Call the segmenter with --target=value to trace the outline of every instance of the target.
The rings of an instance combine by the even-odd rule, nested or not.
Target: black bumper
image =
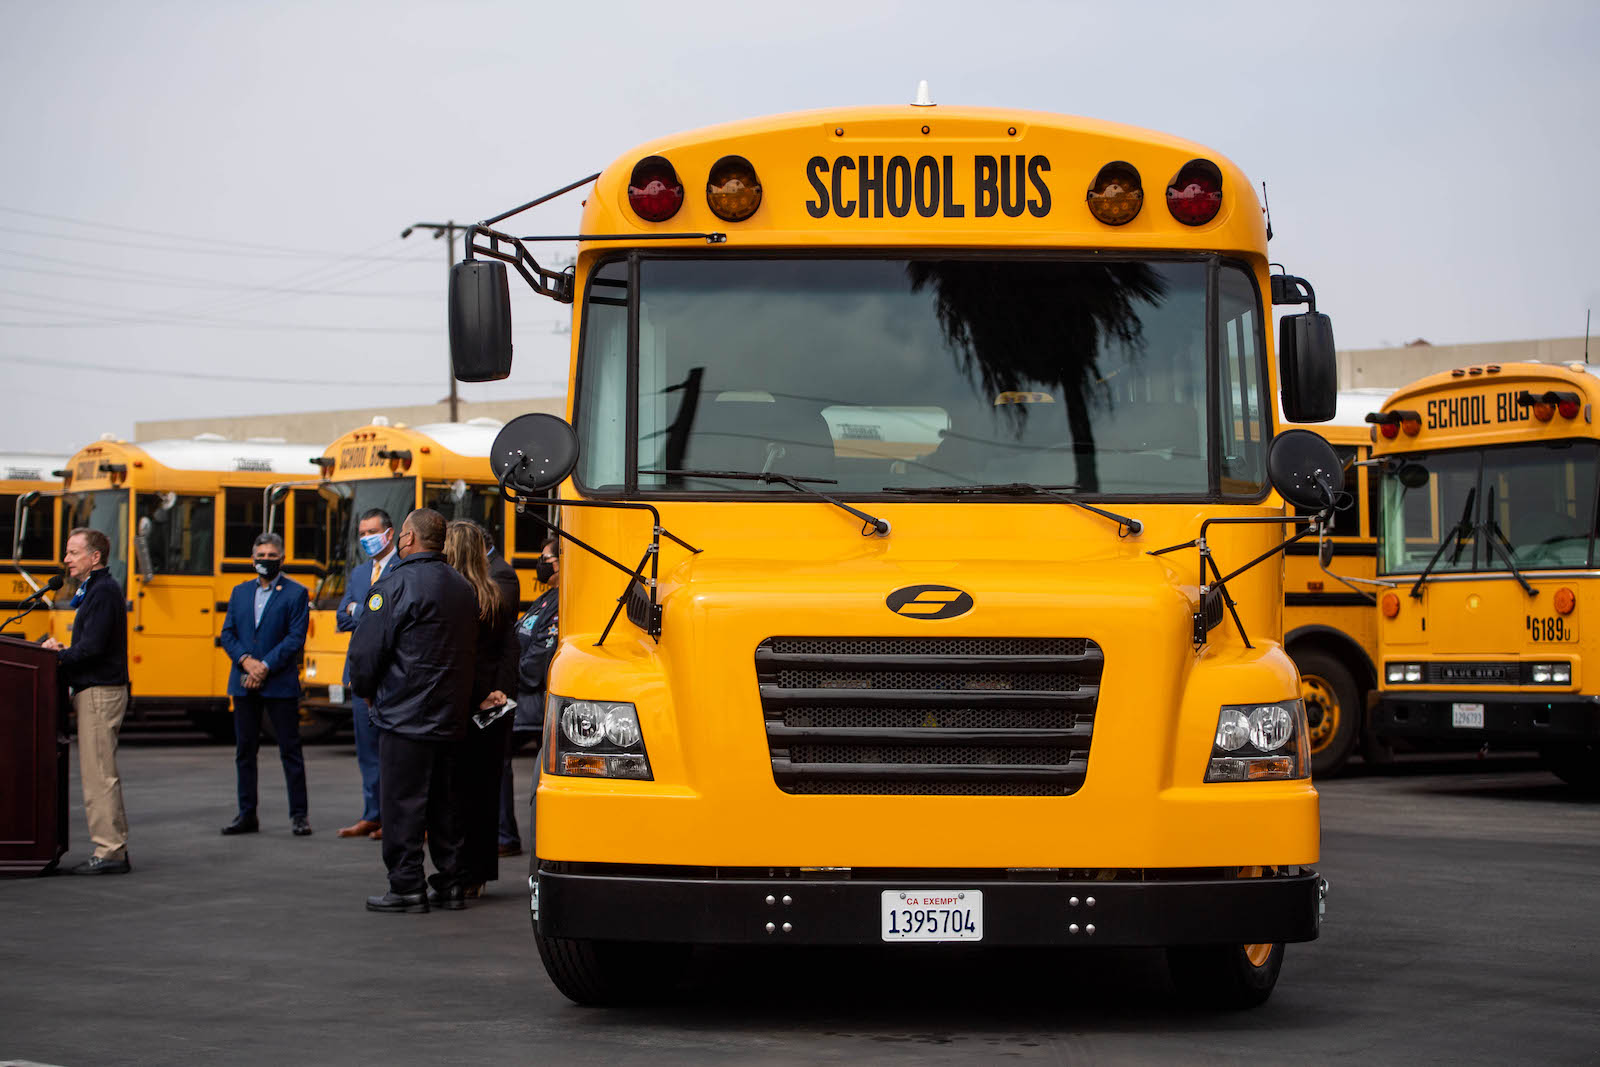
[[[1373,713],[1373,726],[1377,736],[1458,743],[1463,747],[1476,748],[1486,743],[1535,747],[1546,743],[1600,739],[1600,706],[1592,697],[1567,694],[1544,694],[1496,692],[1419,692],[1383,695]],[[1483,728],[1454,726],[1453,706],[1457,704],[1483,704]]]
[[[881,894],[919,888],[983,891],[983,944],[1015,946],[1062,945],[1150,946],[1308,941],[1317,938],[1325,883],[1315,872],[1273,878],[1136,881],[963,881],[958,873],[931,883],[926,877],[851,879],[663,877],[539,870],[534,912],[543,936],[579,939],[699,944],[782,944],[851,946],[881,944]]]

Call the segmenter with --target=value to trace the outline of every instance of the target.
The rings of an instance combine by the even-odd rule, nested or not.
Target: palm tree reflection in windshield
[[[1075,484],[1080,491],[1091,494],[1099,489],[1090,405],[1097,392],[1109,407],[1112,394],[1097,365],[1103,346],[1120,345],[1129,364],[1138,362],[1144,351],[1141,305],[1160,306],[1167,292],[1167,282],[1154,268],[1143,263],[1009,262],[948,260],[909,262],[906,267],[914,290],[932,289],[942,330],[969,380],[976,369],[988,398],[1015,391],[1059,392],[1066,409],[1076,467]],[[1016,439],[1021,440],[1031,404],[1001,404]]]

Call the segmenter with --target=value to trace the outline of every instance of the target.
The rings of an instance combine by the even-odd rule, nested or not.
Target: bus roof
[[[321,452],[320,445],[251,441],[234,441],[211,435],[203,435],[193,439],[165,439],[138,443],[116,442],[118,447],[132,451],[141,451],[151,460],[173,470],[233,472],[255,472],[315,474],[319,469],[312,458]]]
[[[69,457],[57,454],[16,452],[12,453],[0,453],[0,480],[11,481],[60,481],[59,476],[52,473],[65,467]]]
[[[673,134],[643,144],[606,166],[585,202],[583,232],[649,237],[677,232],[703,248],[707,234],[725,235],[718,243],[773,245],[986,245],[1146,249],[1239,250],[1264,254],[1266,227],[1249,179],[1229,160],[1206,147],[1163,133],[1095,119],[1023,110],[906,105],[825,109],[746,120]],[[1222,178],[1222,207],[1214,220],[1196,227],[1178,224],[1166,207],[1165,190],[1188,164],[1198,159],[1214,164]],[[727,222],[712,213],[704,194],[713,165],[736,156],[752,166],[762,191],[761,205],[744,221]],[[1136,169],[1145,202],[1137,217],[1118,227],[1099,222],[1087,211],[1086,194],[1103,168],[1116,162]],[[681,208],[662,222],[648,222],[631,208],[627,192],[636,165],[653,156],[667,160],[685,191]],[[609,242],[588,242],[584,252],[620,246]],[[884,201],[891,185],[901,190],[898,204]],[[1012,204],[996,211],[1001,194]]]

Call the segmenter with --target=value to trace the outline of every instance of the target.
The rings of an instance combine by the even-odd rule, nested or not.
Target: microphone
[[[64,580],[61,575],[57,574],[51,576],[44,588],[36,591],[22,601],[19,607],[28,607],[35,606],[42,601],[46,594],[61,589],[64,584]]]

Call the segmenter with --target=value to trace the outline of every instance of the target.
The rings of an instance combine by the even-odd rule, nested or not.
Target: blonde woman
[[[519,649],[514,630],[517,608],[516,595],[498,585],[490,576],[487,540],[476,522],[458,519],[448,524],[444,552],[447,562],[468,580],[478,601],[478,632],[471,693],[471,705],[478,709],[477,720],[484,720],[507,701],[507,692],[515,692]],[[502,714],[487,725],[470,724],[460,751],[460,815],[465,841],[462,866],[467,898],[481,896],[485,884],[498,878],[499,784],[512,721],[511,715]]]

